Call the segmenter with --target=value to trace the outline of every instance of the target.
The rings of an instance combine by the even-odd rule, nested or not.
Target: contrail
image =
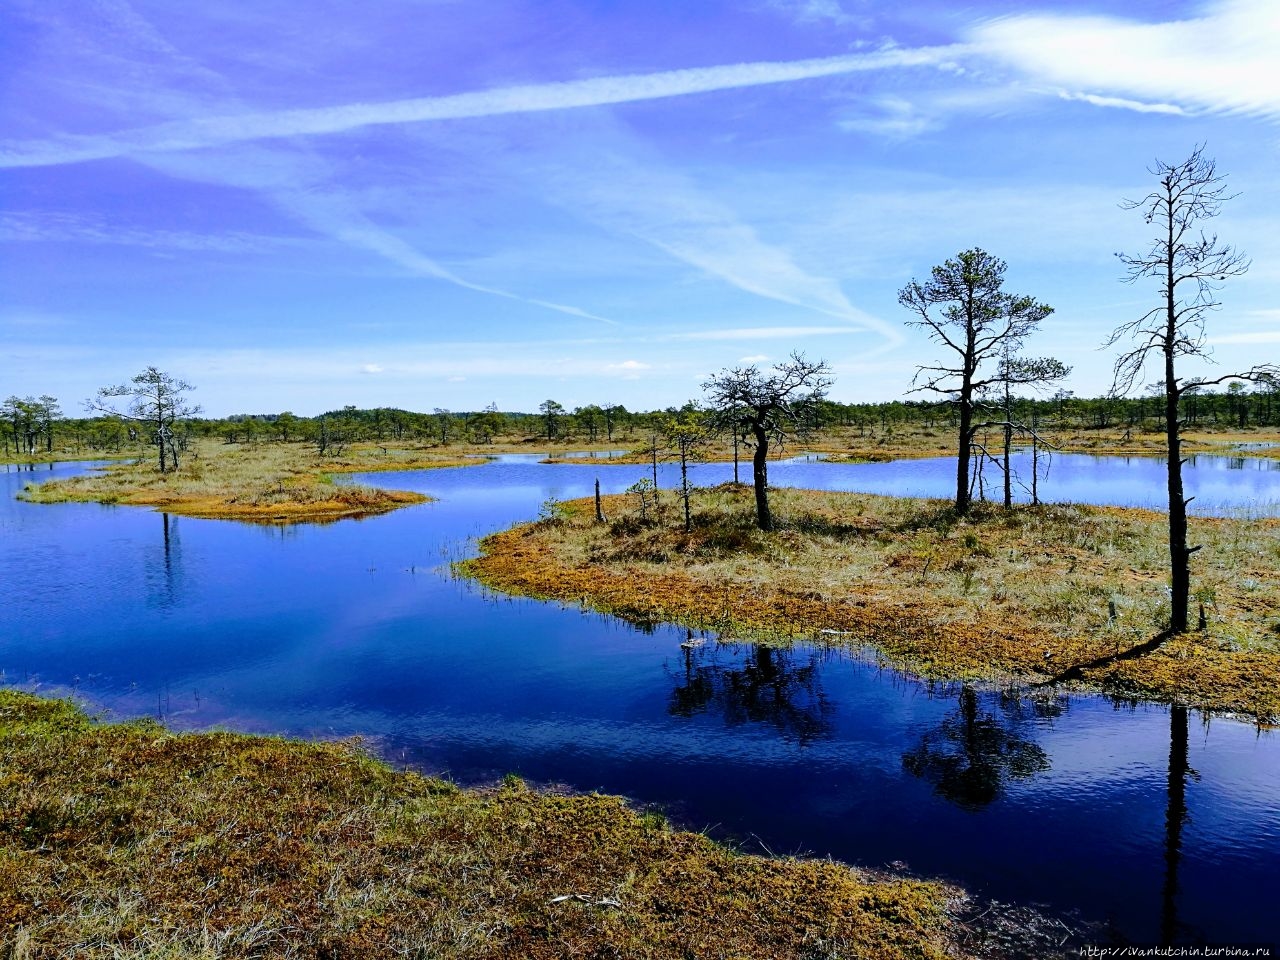
[[[897,67],[929,66],[947,62],[968,48],[961,45],[915,48],[794,61],[746,63],[510,87],[437,97],[207,117],[165,123],[103,136],[67,136],[58,139],[0,144],[0,168],[51,166],[143,153],[185,151],[251,140],[338,133],[365,127],[525,113],[643,101]]]

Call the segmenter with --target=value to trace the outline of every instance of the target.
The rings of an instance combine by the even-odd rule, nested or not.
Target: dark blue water
[[[710,643],[684,650],[685,632],[665,627],[647,633],[619,621],[552,604],[494,596],[450,576],[448,563],[472,551],[471,538],[536,515],[544,500],[586,496],[596,475],[606,491],[621,490],[648,472],[644,467],[539,465],[529,456],[475,467],[363,478],[432,494],[439,500],[368,520],[281,529],[175,517],[130,507],[24,505],[11,497],[26,481],[78,471],[79,466],[0,474],[0,668],[5,682],[47,692],[74,692],[117,715],[154,715],[179,728],[227,727],[312,736],[362,735],[389,759],[476,783],[514,771],[533,781],[620,793],[663,807],[683,823],[776,852],[805,852],[871,866],[899,862],[921,874],[950,878],[981,895],[1078,911],[1135,941],[1280,941],[1272,904],[1280,875],[1280,737],[1242,723],[1146,705],[1122,708],[1096,696],[1010,698],[993,691],[929,687],[877,667],[874,660],[803,644],[783,651]],[[1163,480],[1159,461],[1057,457],[1041,497],[1155,505]],[[773,483],[911,494],[947,494],[951,463],[940,460],[868,465],[793,463],[770,467]],[[1280,472],[1268,461],[1199,459],[1188,473],[1191,490],[1221,510],[1272,511],[1280,498]],[[699,484],[726,479],[731,466],[697,467]]]

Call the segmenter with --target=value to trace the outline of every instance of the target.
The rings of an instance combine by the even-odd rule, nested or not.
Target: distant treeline
[[[625,442],[697,407],[693,404],[650,411],[631,411],[619,404],[590,405],[569,409],[549,399],[535,412],[504,412],[493,406],[477,411],[455,411],[439,408],[427,413],[387,407],[365,409],[347,406],[309,418],[289,412],[235,415],[224,418],[192,418],[180,426],[186,439],[211,438],[230,443],[275,442],[311,442],[339,446],[352,442],[491,443],[501,438]],[[38,399],[9,397],[0,408],[4,455],[9,458],[67,453],[85,454],[121,452],[154,439],[140,434],[138,425],[114,416],[62,417],[55,398],[46,395]],[[1015,399],[1015,418],[1044,430],[1155,431],[1162,429],[1163,392],[1128,398],[1081,398],[1064,391],[1048,398]],[[1280,425],[1280,390],[1249,389],[1235,383],[1227,391],[1195,393],[1183,398],[1182,414],[1189,429],[1242,428]],[[916,427],[954,427],[953,412],[947,403],[911,400],[849,404],[826,400],[820,404],[820,427],[841,427],[867,434]]]

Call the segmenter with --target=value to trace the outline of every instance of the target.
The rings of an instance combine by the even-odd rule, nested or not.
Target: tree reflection
[[[751,722],[768,724],[786,736],[804,744],[830,735],[833,708],[822,689],[819,652],[754,645],[733,646],[731,655],[745,654],[730,665],[719,661],[726,645],[702,646],[690,635],[683,646],[683,673],[668,672],[675,682],[667,709],[672,715],[686,717],[713,711],[720,713],[728,724],[735,725]]]
[[[977,693],[967,684],[960,691],[958,707],[944,719],[938,727],[924,733],[918,746],[903,755],[903,767],[910,773],[933,783],[936,794],[969,810],[980,809],[999,797],[1006,783],[1011,780],[1028,778],[1050,768],[1048,756],[1032,739],[1020,733],[1025,720],[1024,702],[1015,697],[1002,695],[999,700],[1000,712],[982,711]],[[1032,700],[1032,708],[1038,715],[1055,715],[1062,710],[1061,702]]]
[[[171,518],[170,514],[162,512],[162,550],[158,564],[147,564],[150,568],[148,577],[151,587],[150,604],[164,608],[175,606],[181,579],[181,544],[178,531],[178,522],[176,517]]]
[[[1189,766],[1188,751],[1188,716],[1186,707],[1174,705],[1171,709],[1170,736],[1170,749],[1168,769],[1165,844],[1165,873],[1162,893],[1161,946],[1168,946],[1175,942],[1179,925],[1177,916],[1178,872],[1183,827],[1187,819],[1186,782],[1188,775],[1195,775]]]

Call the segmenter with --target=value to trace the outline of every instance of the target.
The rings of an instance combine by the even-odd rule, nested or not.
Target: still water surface
[[[168,516],[137,508],[19,503],[12,498],[25,482],[83,470],[77,465],[0,473],[0,665],[4,682],[48,692],[72,691],[119,716],[153,715],[180,729],[213,726],[320,737],[361,734],[387,758],[471,783],[515,772],[533,781],[624,794],[753,849],[826,855],[869,866],[904,862],[915,872],[952,879],[981,895],[1078,912],[1134,941],[1280,942],[1274,902],[1280,875],[1280,736],[1243,723],[1152,705],[1125,706],[1088,695],[1015,700],[993,691],[928,686],[877,667],[873,659],[803,644],[784,651],[711,643],[686,651],[684,631],[660,627],[648,633],[619,621],[552,604],[494,596],[449,575],[449,562],[473,551],[473,538],[535,516],[543,501],[588,495],[597,475],[606,491],[619,491],[647,473],[643,467],[541,465],[532,457],[504,457],[483,466],[359,478],[434,495],[438,501],[362,521],[279,529]],[[1163,479],[1159,461],[1059,455],[1040,491],[1043,498],[1158,505]],[[773,484],[917,495],[946,495],[953,460],[862,465],[792,462],[770,467]],[[1280,469],[1268,461],[1200,457],[1187,478],[1200,508],[1272,513],[1280,499]],[[728,479],[731,466],[696,467],[698,484]]]

